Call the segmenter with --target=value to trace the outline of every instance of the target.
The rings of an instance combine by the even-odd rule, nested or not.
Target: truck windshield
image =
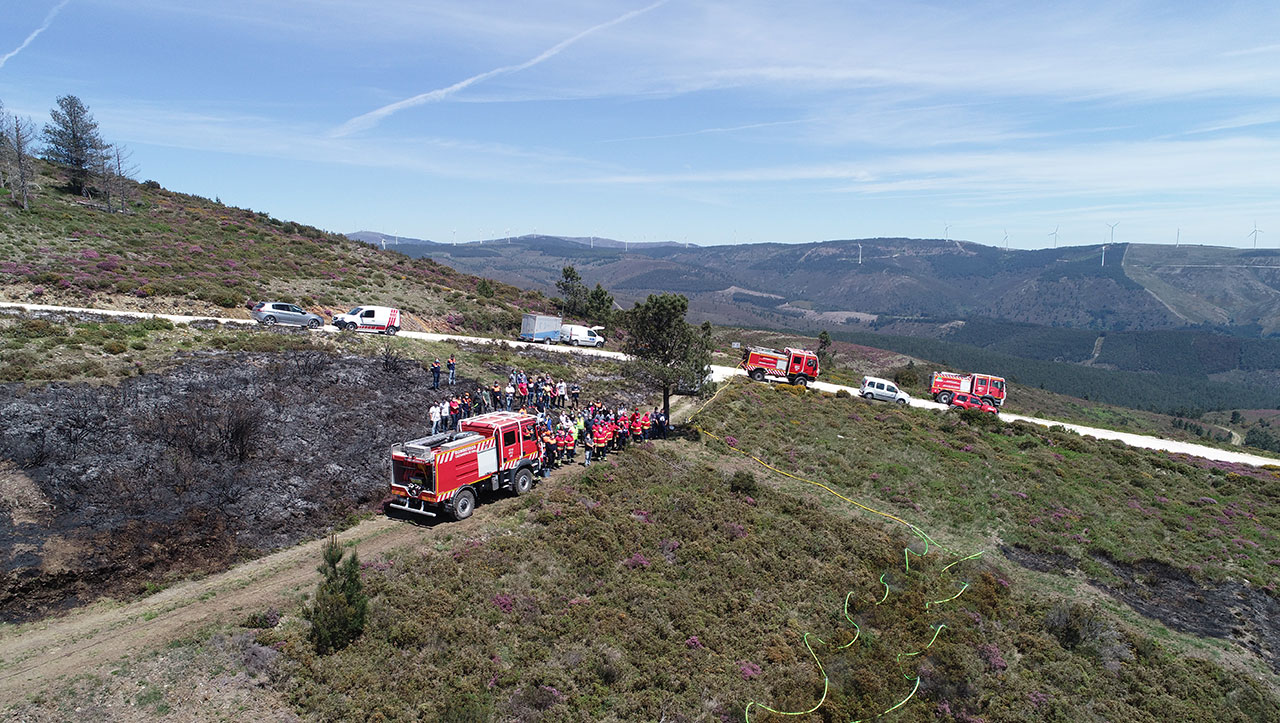
[[[348,314],[353,315],[357,315],[362,311],[362,307],[356,307],[354,308],[348,312]]]

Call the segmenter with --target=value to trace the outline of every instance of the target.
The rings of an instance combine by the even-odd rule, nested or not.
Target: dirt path
[[[311,541],[196,581],[181,583],[138,601],[104,609],[105,602],[63,616],[0,632],[0,706],[20,701],[28,694],[46,690],[58,678],[91,672],[124,656],[158,648],[172,641],[195,635],[208,626],[243,621],[250,613],[264,611],[268,606],[287,607],[301,592],[311,590],[318,579],[317,567],[323,540]],[[435,534],[432,528],[379,516],[339,534],[340,541],[357,543],[361,559],[368,560],[398,547],[415,545]],[[476,519],[450,525],[450,532],[463,532],[484,523]]]

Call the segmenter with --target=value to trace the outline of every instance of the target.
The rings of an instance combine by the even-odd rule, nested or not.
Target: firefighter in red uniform
[[[614,423],[614,431],[616,431],[618,442],[617,447],[619,452],[626,448],[627,442],[627,415],[618,415],[618,421]]]
[[[566,440],[568,459],[571,463],[576,458],[576,436],[574,428],[569,428],[564,431]]]
[[[637,412],[631,416],[631,437],[633,443],[640,443],[643,439],[643,426],[641,416],[637,409]]]
[[[651,427],[652,423],[648,413],[644,413],[641,419],[642,433],[642,437],[647,440],[651,438]]]
[[[569,463],[568,443],[567,432],[563,429],[558,429],[555,434],[558,457],[563,465]]]
[[[608,435],[605,421],[600,420],[593,425],[592,437],[591,441],[592,447],[588,456],[587,467],[593,457],[598,461],[603,461],[606,456],[606,450],[608,443]]]

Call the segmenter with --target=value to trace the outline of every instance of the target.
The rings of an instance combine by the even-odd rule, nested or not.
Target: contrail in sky
[[[0,58],[0,69],[2,69],[9,59],[15,56],[35,40],[35,38],[48,28],[62,8],[66,6],[70,0],[63,0],[49,12],[43,24],[29,35],[22,44],[12,51]]]
[[[517,72],[534,66],[557,55],[570,46],[588,35],[624,22],[668,3],[671,0],[660,0],[648,6],[626,13],[614,19],[587,29],[553,46],[536,57],[519,64],[497,68],[465,79],[447,87],[421,94],[387,105],[351,119],[332,132],[332,136],[339,137],[372,127],[385,117],[403,109],[442,100],[470,86],[495,76]]]

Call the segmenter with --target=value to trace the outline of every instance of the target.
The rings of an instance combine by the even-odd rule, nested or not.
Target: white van
[[[911,396],[897,388],[896,384],[886,379],[871,377],[864,377],[860,391],[861,396],[868,400],[877,400],[895,402],[901,405],[909,404]]]
[[[574,346],[583,346],[602,347],[606,340],[601,336],[596,332],[604,327],[588,327],[584,325],[570,324],[563,324],[560,329],[560,342],[570,344]]]
[[[340,330],[347,330],[394,335],[400,330],[401,322],[400,309],[380,306],[359,306],[345,313],[333,315],[332,324]]]

